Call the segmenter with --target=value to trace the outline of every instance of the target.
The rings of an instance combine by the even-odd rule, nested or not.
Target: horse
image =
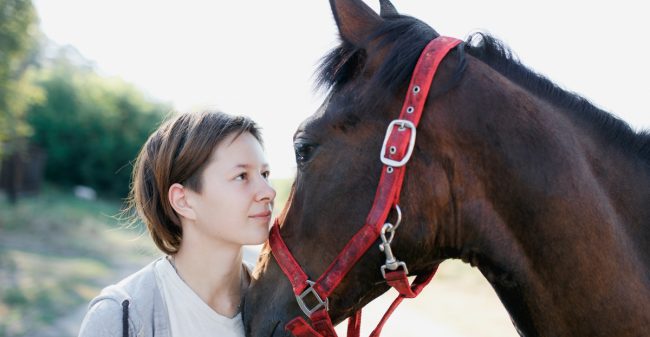
[[[650,134],[646,131],[635,132],[623,121],[524,66],[502,41],[484,33],[473,33],[444,57],[431,84],[398,200],[402,219],[391,243],[392,253],[402,261],[411,276],[429,275],[445,259],[459,259],[477,268],[493,287],[521,336],[647,336],[650,328]],[[299,126],[294,135],[297,171],[288,201],[274,228],[306,276],[313,280],[323,274],[364,224],[386,166],[379,158],[384,134],[403,106],[411,74],[425,45],[440,35],[422,20],[399,14],[389,1],[382,1],[379,15],[360,0],[329,0],[342,43],[323,58],[317,82],[329,90],[322,106]],[[268,242],[263,248],[241,310],[247,336],[289,336],[285,327],[292,318],[310,314],[310,306],[326,307],[333,323],[339,323],[390,288],[380,269],[386,256],[374,246],[387,243],[375,235],[372,245],[345,274],[327,299],[317,298],[302,311],[292,288]],[[387,223],[397,223],[397,209],[387,214]]]

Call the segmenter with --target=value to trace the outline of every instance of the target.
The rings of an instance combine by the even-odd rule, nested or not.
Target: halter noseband
[[[301,317],[295,318],[284,327],[296,337],[337,337],[336,333],[328,313],[329,307],[328,297],[365,252],[381,237],[382,242],[379,249],[386,255],[386,263],[381,267],[381,271],[388,284],[400,293],[370,336],[379,336],[384,323],[403,299],[415,297],[431,280],[437,268],[426,274],[418,275],[411,285],[407,278],[408,272],[406,264],[396,259],[392,252],[390,244],[401,217],[398,204],[406,167],[414,148],[416,137],[416,130],[437,68],[446,55],[462,41],[447,37],[439,37],[429,42],[422,52],[415,68],[399,118],[391,122],[387,128],[380,155],[383,166],[373,205],[366,219],[365,225],[356,233],[323,274],[313,283],[295,259],[281,237],[277,220],[271,229],[269,240],[273,256],[290,281],[299,306],[312,323],[312,327]],[[348,336],[359,337],[361,309],[349,319]],[[391,208],[398,210],[398,220],[395,224],[385,223]],[[306,297],[312,297],[316,302],[311,307],[305,303]]]

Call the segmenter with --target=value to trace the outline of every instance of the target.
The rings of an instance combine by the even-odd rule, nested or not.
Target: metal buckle
[[[384,279],[386,278],[386,269],[394,271],[401,267],[408,276],[408,270],[407,266],[404,261],[399,261],[394,255],[392,251],[391,245],[390,245],[394,236],[396,227],[389,223],[385,223],[381,231],[380,235],[382,242],[379,247],[380,251],[384,252],[386,259],[385,264],[381,266],[380,270]],[[386,232],[390,233],[390,235],[387,239]],[[400,221],[401,219],[401,211],[400,213]]]
[[[308,288],[303,291],[300,295],[295,295],[297,301],[299,306],[303,312],[307,317],[311,317],[312,314],[318,310],[324,307],[329,312],[329,299],[327,298],[323,301],[319,295],[314,289],[313,286],[316,283],[307,279]],[[318,303],[310,310],[307,305],[304,301],[304,299],[310,292],[314,296]]]
[[[386,133],[384,141],[382,147],[381,151],[380,156],[381,161],[386,165],[393,167],[400,167],[405,165],[409,160],[412,154],[414,148],[416,137],[416,128],[414,124],[410,121],[401,119],[396,119],[391,122],[388,127]],[[399,132],[407,129],[411,129],[411,133],[407,152],[403,158],[399,161],[394,160],[386,157],[386,147],[391,134],[395,125],[400,124]]]

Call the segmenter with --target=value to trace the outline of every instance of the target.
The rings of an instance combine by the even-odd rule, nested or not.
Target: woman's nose
[[[258,201],[266,201],[273,202],[276,195],[276,191],[275,190],[271,185],[270,181],[263,179],[259,190],[257,196]]]

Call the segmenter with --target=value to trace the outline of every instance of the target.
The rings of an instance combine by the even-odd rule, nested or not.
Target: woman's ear
[[[191,220],[196,220],[196,215],[189,202],[188,203],[188,198],[187,191],[184,186],[178,183],[173,183],[170,187],[168,191],[168,197],[170,204],[174,210],[181,218],[185,218]]]

